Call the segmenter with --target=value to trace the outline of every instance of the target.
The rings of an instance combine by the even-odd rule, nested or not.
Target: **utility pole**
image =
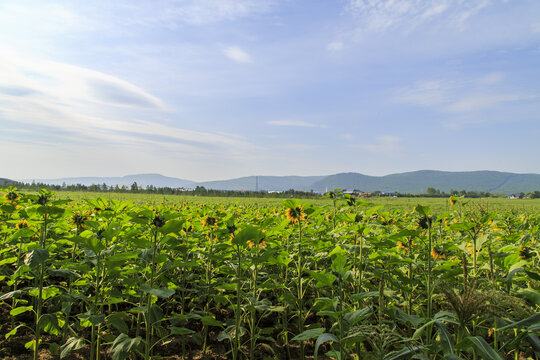
[[[258,176],[256,176],[256,184],[255,191],[258,192]]]

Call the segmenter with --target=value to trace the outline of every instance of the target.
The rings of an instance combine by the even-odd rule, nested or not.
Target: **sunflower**
[[[71,216],[72,223],[77,226],[84,227],[86,219],[87,221],[88,219],[88,217],[84,214],[79,213],[75,213],[75,214]]]
[[[306,220],[306,215],[300,205],[299,205],[294,208],[288,208],[286,211],[286,216],[289,221],[293,223],[297,223],[302,220]]]
[[[217,219],[214,217],[210,216],[206,216],[204,220],[202,220],[202,222],[203,226],[216,227],[217,227]]]
[[[19,229],[27,228],[31,226],[29,224],[26,220],[22,220],[15,226]]]
[[[153,220],[152,223],[154,225],[158,228],[159,228],[166,224],[165,223],[166,221],[162,215],[156,214],[156,215]]]
[[[441,251],[437,250],[434,246],[434,248],[432,248],[431,255],[432,256],[434,260],[441,259],[446,259],[446,255]]]
[[[398,249],[407,250],[408,250],[408,247],[405,246],[402,241],[398,241],[397,244]]]
[[[7,199],[7,200],[13,204],[15,201],[19,199],[19,195],[14,191],[9,191],[9,192],[3,195],[3,197]]]

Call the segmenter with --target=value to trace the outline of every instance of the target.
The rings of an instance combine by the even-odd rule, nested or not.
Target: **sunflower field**
[[[46,190],[30,195],[11,188],[0,192],[0,358],[7,359],[334,359],[538,359],[540,355],[540,213],[515,210],[496,211],[463,198],[450,197],[448,211],[434,212],[427,206],[390,210],[330,191],[328,204],[314,204],[290,199],[278,205],[201,203],[191,201],[139,204],[133,202],[100,198],[72,201],[58,198]]]

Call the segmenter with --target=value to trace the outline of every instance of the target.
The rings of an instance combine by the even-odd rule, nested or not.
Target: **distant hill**
[[[121,185],[129,186],[134,182],[143,187],[150,185],[158,187],[185,188],[194,188],[198,186],[203,186],[208,189],[225,190],[239,190],[252,191],[256,190],[281,191],[292,189],[306,191],[313,191],[321,193],[337,188],[369,192],[378,191],[395,191],[403,193],[419,194],[424,193],[429,186],[448,193],[450,189],[459,190],[489,192],[499,194],[506,194],[520,192],[528,193],[540,189],[540,174],[519,174],[506,172],[488,171],[454,172],[427,170],[418,171],[394,174],[383,176],[370,176],[357,173],[344,173],[326,176],[252,176],[220,181],[197,182],[155,174],[146,174],[130,175],[122,177],[93,177],[50,179],[28,179],[20,181],[27,182],[35,181],[50,184],[60,185],[64,183],[68,185],[77,184],[90,185],[94,184]]]
[[[135,175],[129,175],[121,177],[78,177],[70,178],[48,179],[25,179],[20,181],[31,183],[32,181],[55,185],[61,185],[64,183],[67,185],[74,185],[78,184],[87,185],[99,184],[100,185],[104,183],[108,186],[123,185],[130,187],[135,181],[140,186],[145,187],[149,185],[152,185],[156,187],[165,187],[178,188],[182,187],[189,188],[194,187],[195,182],[188,180],[165,176],[158,174],[139,174]]]
[[[409,172],[376,177],[354,173],[345,173],[328,176],[312,185],[314,191],[324,192],[326,188],[331,189],[337,188],[354,189],[370,192],[377,191],[393,191],[416,194],[424,193],[429,186],[447,192],[451,189],[457,190],[478,191],[504,194],[514,192],[529,192],[540,189],[540,174],[518,174],[505,172],[489,171],[453,172],[426,170]]]
[[[5,185],[9,184],[13,182],[14,181],[6,178],[0,178],[0,185]]]

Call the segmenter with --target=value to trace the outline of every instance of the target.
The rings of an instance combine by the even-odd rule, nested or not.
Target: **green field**
[[[532,359],[539,356],[540,296],[540,204],[539,200],[408,198],[370,198],[368,203],[340,197],[310,200],[187,197],[139,194],[49,193],[26,194],[14,190],[0,192],[0,358],[5,359],[198,359]]]
[[[233,205],[237,204],[270,207],[275,206],[280,206],[284,199],[274,198],[244,198],[222,197],[205,197],[170,195],[148,194],[116,193],[82,192],[57,192],[55,198],[61,199],[70,199],[76,201],[80,201],[89,198],[96,198],[101,197],[105,199],[114,199],[124,201],[131,201],[137,204],[143,204],[150,203],[154,204],[165,203],[169,204],[196,203],[216,204]],[[412,211],[416,205],[421,204],[430,207],[435,213],[440,213],[448,210],[450,205],[448,199],[449,198],[415,197],[410,198],[406,197],[392,198],[394,197],[371,197],[360,200],[369,204],[378,205],[382,205],[385,211],[397,210]],[[482,198],[480,199],[465,199],[465,202],[476,207],[480,206],[485,207],[489,210],[504,211],[513,209],[518,211],[529,212],[540,212],[540,199],[527,199],[521,200],[517,199],[497,198]],[[328,206],[333,202],[329,199],[325,198],[304,200],[317,206]]]

